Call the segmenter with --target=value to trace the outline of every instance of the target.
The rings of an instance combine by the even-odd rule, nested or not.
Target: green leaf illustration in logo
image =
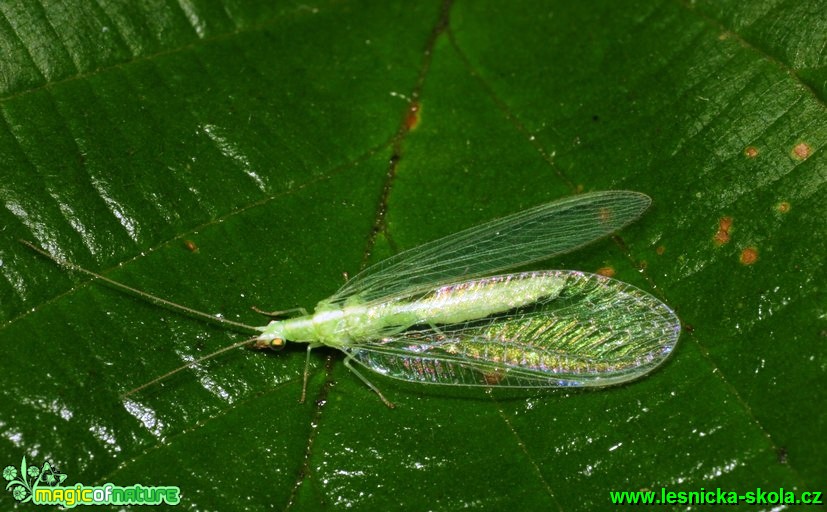
[[[41,468],[27,465],[25,455],[22,459],[19,470],[12,466],[5,467],[3,471],[3,476],[8,482],[6,486],[6,490],[10,490],[14,498],[18,501],[23,502],[27,502],[31,500],[35,489],[40,485],[52,486],[56,486],[62,483],[68,476],[61,473],[49,462],[45,462]]]
[[[35,483],[41,471],[36,467],[31,467],[27,466],[25,455],[22,459],[18,476],[18,470],[12,466],[7,466],[3,471],[3,477],[10,482],[6,485],[6,490],[11,490],[13,496],[17,501],[27,502],[31,500],[32,490],[32,483],[28,480],[31,479]]]

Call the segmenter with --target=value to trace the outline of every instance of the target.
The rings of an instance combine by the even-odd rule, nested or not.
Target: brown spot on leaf
[[[661,255],[663,255],[665,252],[665,247],[662,245],[661,245],[656,248],[656,254]]]
[[[806,143],[802,142],[793,147],[791,152],[791,156],[795,159],[800,160],[804,160],[808,158],[812,153],[812,149],[810,145]]]
[[[754,158],[758,156],[759,152],[757,148],[753,146],[749,146],[745,148],[744,153],[748,158]]]
[[[784,214],[789,212],[791,208],[791,207],[790,203],[786,201],[781,201],[776,207],[777,211],[780,213]]]
[[[732,226],[733,220],[730,216],[726,216],[719,219],[719,226],[718,230],[714,236],[713,240],[716,245],[724,245],[730,241],[730,230]]]
[[[613,267],[609,266],[605,266],[598,269],[597,269],[596,273],[603,276],[608,277],[613,277],[616,273],[615,269]]]
[[[757,261],[758,257],[758,251],[755,247],[751,247],[751,246],[744,249],[741,253],[739,260],[744,265],[752,265]]]
[[[418,102],[415,101],[410,104],[407,115],[405,121],[405,125],[408,130],[414,130],[418,125],[420,121],[421,112],[421,108]]]
[[[194,241],[190,240],[184,240],[183,242],[185,247],[190,251],[193,252],[198,252],[199,249],[197,245]]]

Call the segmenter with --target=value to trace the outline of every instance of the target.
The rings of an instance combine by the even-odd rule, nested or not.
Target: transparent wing
[[[369,267],[351,279],[324,303],[342,303],[353,297],[363,303],[415,289],[435,287],[445,283],[489,274],[524,265],[571,251],[616,231],[638,218],[650,204],[650,198],[642,193],[627,191],[605,191],[579,195],[542,205],[468,229],[405,251]]]
[[[573,271],[546,271],[566,281],[562,291],[553,298],[543,299],[527,308],[478,320],[448,325],[437,325],[416,329],[346,349],[353,360],[380,374],[407,381],[445,385],[517,387],[604,386],[631,380],[646,374],[665,360],[675,346],[680,333],[680,321],[669,308],[650,294],[623,282],[597,275]]]

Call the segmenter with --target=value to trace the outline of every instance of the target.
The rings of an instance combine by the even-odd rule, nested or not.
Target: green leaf
[[[0,6],[0,153],[0,325],[2,396],[0,421],[0,465],[50,462],[73,484],[180,485],[182,510],[504,509],[587,511],[612,507],[609,491],[775,490],[818,491],[827,472],[827,429],[825,276],[827,197],[824,20],[819,2],[522,2],[327,2],[275,5],[263,2],[72,2]],[[675,309],[686,325],[670,362],[639,382],[593,392],[449,390],[370,378],[398,407],[389,411],[331,349],[312,352],[308,403],[299,404],[306,347],[294,343],[276,354],[239,349],[197,365],[126,399],[122,394],[194,359],[242,339],[241,335],[147,303],[68,272],[16,242],[23,238],[109,277],[199,310],[253,325],[268,321],[249,308],[312,307],[368,263],[469,226],[579,191],[623,188],[645,192],[655,200],[649,213],[616,237],[541,267],[615,271],[616,277],[652,292]]]

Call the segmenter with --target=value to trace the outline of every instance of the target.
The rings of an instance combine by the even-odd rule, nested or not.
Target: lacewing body
[[[662,363],[676,345],[681,325],[672,310],[652,295],[633,286],[608,277],[571,270],[550,270],[504,274],[500,272],[568,252],[608,235],[637,219],[650,204],[650,198],[635,191],[606,191],[575,196],[504,217],[409,250],[367,268],[344,285],[336,294],[318,304],[313,314],[269,323],[256,339],[256,345],[278,347],[288,341],[309,342],[308,350],[325,345],[346,353],[345,364],[390,404],[350,363],[355,362],[381,375],[419,383],[465,386],[546,387],[611,385],[638,378]]]

